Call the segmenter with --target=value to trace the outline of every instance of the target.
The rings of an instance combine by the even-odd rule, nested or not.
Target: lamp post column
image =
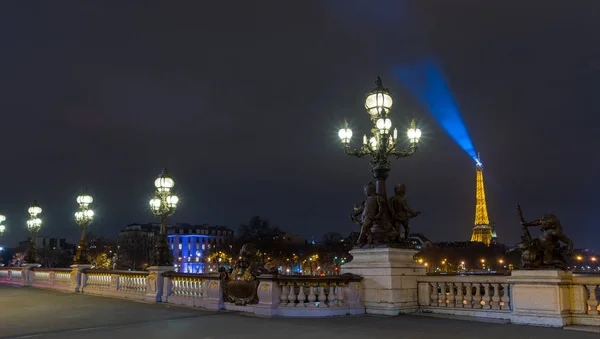
[[[154,198],[149,202],[152,213],[161,219],[161,226],[156,241],[154,265],[148,268],[150,272],[147,281],[147,287],[146,300],[151,301],[161,302],[162,300],[165,278],[162,273],[173,271],[173,257],[168,244],[167,217],[171,215],[175,212],[179,198],[171,192],[174,185],[174,180],[170,177],[166,167],[154,182],[156,189]]]
[[[76,222],[80,227],[82,232],[79,244],[78,243],[76,255],[74,259],[74,264],[79,265],[87,265],[90,263],[88,257],[88,247],[86,239],[86,234],[88,226],[93,222],[94,213],[90,206],[93,201],[92,197],[86,193],[85,193],[77,197],[77,201],[79,208],[77,212],[75,212],[75,218]]]
[[[6,226],[2,224],[6,221],[6,217],[4,215],[0,215],[0,237],[2,236],[6,229]],[[4,266],[2,254],[3,249],[0,245],[0,267]]]

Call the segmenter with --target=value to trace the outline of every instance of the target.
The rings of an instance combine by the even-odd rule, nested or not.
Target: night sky
[[[93,196],[97,217],[90,231],[113,238],[128,223],[157,221],[148,211],[154,179],[164,165],[173,173],[181,203],[171,222],[222,224],[234,229],[254,215],[262,215],[286,230],[319,240],[327,230],[346,234],[359,228],[347,218],[353,204],[363,200],[362,186],[372,179],[368,161],[345,156],[336,133],[346,117],[353,128],[355,146],[370,124],[363,100],[379,74],[395,96],[391,121],[402,129],[413,116],[419,121],[424,136],[417,155],[393,161],[388,190],[396,183],[406,183],[409,205],[424,213],[412,222],[413,229],[435,240],[469,240],[473,224],[475,205],[475,166],[473,160],[452,139],[425,107],[417,102],[394,75],[394,69],[430,58],[438,61],[476,150],[482,153],[490,219],[495,221],[500,242],[517,243],[521,231],[514,204],[520,203],[528,220],[554,211],[577,247],[599,248],[597,193],[600,189],[598,94],[600,87],[600,2],[596,1],[351,1],[77,1],[5,1],[0,4],[0,97],[2,158],[0,212],[7,216],[7,232],[0,242],[10,247],[26,237],[27,208],[36,198],[43,209],[43,235],[77,241],[79,232],[73,220],[77,194],[86,187]]]

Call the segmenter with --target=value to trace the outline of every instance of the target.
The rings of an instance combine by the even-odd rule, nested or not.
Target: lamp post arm
[[[368,150],[364,149],[364,147],[360,149],[351,149],[347,143],[344,147],[345,153],[348,155],[354,156],[359,158],[363,158],[366,155],[368,155],[372,153]]]
[[[417,148],[416,144],[412,144],[408,149],[395,150],[395,149],[391,151],[390,152],[389,154],[397,157],[398,158],[402,158],[411,156],[416,153],[417,149]]]

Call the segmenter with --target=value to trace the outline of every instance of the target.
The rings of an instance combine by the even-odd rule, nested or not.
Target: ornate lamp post
[[[28,210],[30,217],[27,221],[27,228],[30,233],[30,239],[29,248],[25,260],[27,264],[34,264],[37,260],[36,247],[35,240],[37,234],[40,230],[42,225],[42,220],[38,216],[42,211],[38,204],[36,199],[33,204]]]
[[[92,223],[93,219],[94,213],[92,209],[90,209],[90,205],[93,201],[92,197],[86,193],[82,193],[84,194],[78,196],[76,200],[79,206],[78,212],[75,212],[75,221],[80,227],[82,231],[81,238],[79,243],[77,247],[77,251],[74,260],[74,264],[89,264],[88,255],[88,248],[86,240],[86,235],[87,227]]]
[[[156,188],[155,197],[149,201],[152,213],[156,216],[161,218],[161,228],[157,240],[154,266],[172,266],[173,262],[172,255],[168,245],[167,236],[166,221],[167,217],[173,214],[176,209],[178,201],[178,197],[170,192],[174,186],[174,180],[169,176],[166,167],[154,182]]]
[[[4,215],[0,215],[0,236],[2,236],[6,229],[5,225],[2,224],[6,221],[6,217]]]
[[[4,215],[0,215],[0,236],[2,236],[6,229],[5,225],[2,224],[5,222],[6,218]],[[0,248],[0,267],[4,266],[3,265],[3,261],[2,252],[3,248],[1,246]]]
[[[376,81],[376,87],[366,95],[365,107],[374,126],[371,130],[372,136],[364,135],[362,146],[358,149],[351,149],[350,142],[353,134],[346,121],[344,128],[340,129],[338,134],[344,147],[346,154],[360,158],[371,156],[371,171],[376,182],[375,187],[375,194],[379,199],[387,201],[387,195],[385,185],[390,169],[390,163],[388,159],[391,155],[400,158],[409,157],[417,151],[417,146],[421,136],[421,130],[417,128],[415,120],[412,120],[407,132],[409,144],[408,148],[399,148],[398,133],[397,127],[392,130],[392,124],[389,115],[393,102],[391,93],[388,89],[383,87],[381,78],[379,76]],[[375,235],[383,232],[382,228],[387,228],[392,221],[387,204],[381,204],[384,210],[380,211],[382,219],[372,224],[371,233]],[[374,242],[387,241],[379,238]]]
[[[340,129],[338,134],[343,144],[346,154],[361,158],[368,155],[372,157],[370,163],[373,176],[376,181],[376,190],[378,195],[386,196],[385,181],[388,176],[390,169],[390,165],[389,156],[395,156],[398,158],[408,157],[412,155],[416,152],[418,143],[421,136],[421,130],[417,128],[415,120],[413,119],[407,133],[410,144],[408,148],[402,149],[398,148],[398,133],[397,128],[391,129],[392,125],[389,115],[393,101],[389,90],[383,87],[381,78],[379,76],[376,82],[377,87],[367,94],[365,103],[365,107],[374,125],[371,137],[363,136],[363,143],[360,149],[350,149],[350,142],[353,134],[346,121],[344,128]]]

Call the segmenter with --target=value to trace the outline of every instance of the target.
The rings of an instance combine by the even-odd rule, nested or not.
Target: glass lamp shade
[[[370,141],[370,145],[372,150],[376,150],[377,148],[378,143],[376,138],[375,137],[371,137]]]
[[[174,183],[173,179],[168,176],[164,175],[161,175],[160,177],[156,179],[154,183],[156,188],[160,191],[162,192],[166,191],[170,191],[171,187],[172,189],[174,185]]]
[[[39,218],[32,218],[27,221],[27,228],[31,231],[36,231],[40,229],[42,224],[42,220]]]
[[[93,199],[90,195],[84,194],[77,197],[77,203],[81,205],[82,206],[86,206],[90,205],[93,201]]]
[[[391,128],[391,126],[392,124],[390,119],[386,118],[386,119],[381,118],[377,120],[376,125],[377,129],[381,130],[380,131],[380,133],[388,133]]]
[[[28,213],[31,215],[36,216],[36,215],[41,213],[42,211],[42,210],[38,205],[37,207],[37,203],[34,203],[34,205],[30,207],[29,206]]]
[[[0,215],[0,223],[4,222],[6,219],[6,217],[4,215]]]
[[[0,225],[0,235],[5,232],[6,228],[4,225]]]
[[[178,201],[179,200],[177,196],[173,195],[169,195],[171,196],[168,196],[166,200],[167,200],[167,204],[169,208],[176,208]]]
[[[94,214],[93,210],[88,210],[90,209],[83,211],[83,214],[85,217],[90,219],[93,218]]]
[[[407,131],[407,135],[409,139],[409,141],[413,144],[415,144],[419,142],[420,138],[422,133],[420,129],[416,128],[411,128]]]
[[[388,89],[383,87],[381,78],[379,76],[376,81],[376,88],[367,94],[365,102],[365,107],[367,111],[372,118],[379,116],[384,118],[388,113],[392,106],[393,102],[391,94]]]
[[[152,211],[156,211],[160,210],[161,202],[161,200],[157,198],[152,198],[149,203]]]
[[[346,127],[339,130],[338,135],[342,142],[342,143],[346,144],[350,142],[352,135],[352,130]]]

